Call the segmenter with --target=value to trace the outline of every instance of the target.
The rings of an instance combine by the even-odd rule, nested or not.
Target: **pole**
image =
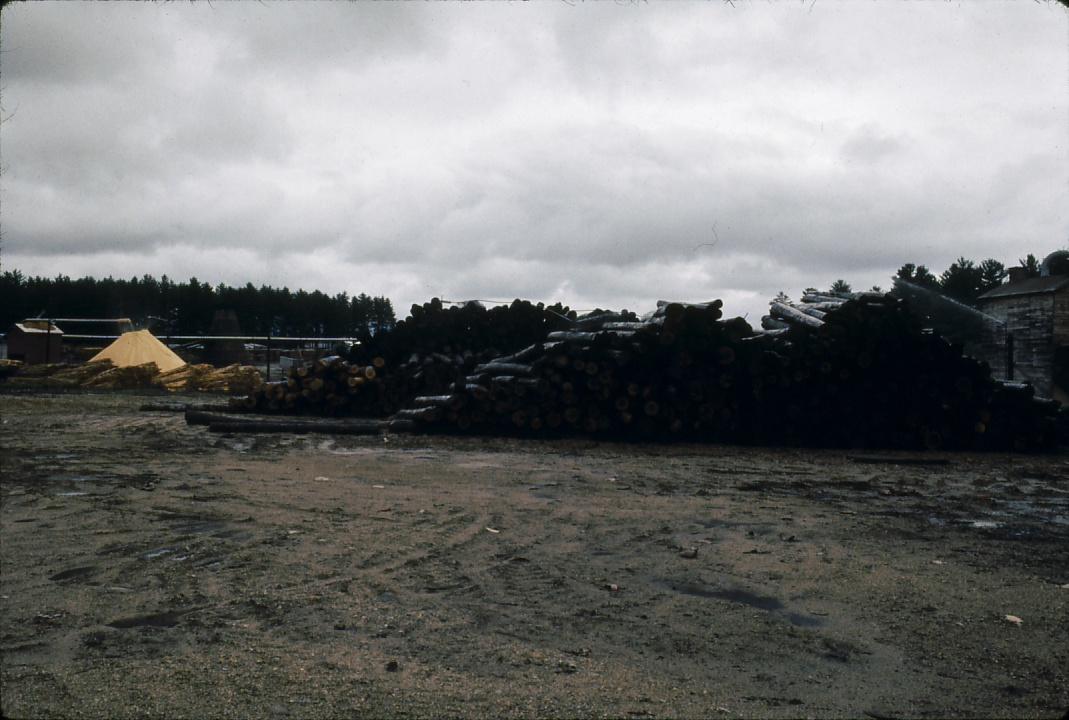
[[[1008,331],[1006,341],[1006,354],[1007,380],[1013,381],[1014,377],[1014,337],[1012,333]]]
[[[45,364],[50,363],[50,356],[51,334],[52,321],[50,317],[46,321],[46,337],[45,360]]]
[[[270,374],[271,348],[271,328],[269,324],[267,333],[266,344],[266,352],[265,369],[266,381],[270,382],[271,379]]]

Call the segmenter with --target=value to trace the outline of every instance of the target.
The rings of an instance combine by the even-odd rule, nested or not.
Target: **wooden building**
[[[1057,251],[1044,260],[1040,277],[1024,277],[1024,268],[1012,268],[1007,282],[980,296],[979,303],[981,311],[1001,324],[1000,335],[1005,338],[1003,351],[991,353],[984,358],[991,366],[995,377],[1032,382],[1038,394],[1069,404],[1069,251]]]
[[[28,364],[36,364],[48,362],[60,362],[63,348],[63,332],[56,325],[45,320],[29,320],[16,324],[7,332],[7,355],[9,359],[22,361]]]

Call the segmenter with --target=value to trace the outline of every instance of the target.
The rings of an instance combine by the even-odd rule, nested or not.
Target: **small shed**
[[[7,354],[9,359],[22,361],[28,364],[36,364],[61,361],[63,332],[53,323],[47,320],[27,320],[13,326],[7,334]]]
[[[992,367],[993,374],[997,377],[1032,382],[1039,394],[1058,399],[1064,404],[1069,404],[1069,289],[1069,252],[1060,251],[1047,256],[1040,277],[1023,277],[1017,272],[1012,273],[1009,281],[981,295],[978,300],[981,310],[1004,326],[1008,350],[986,358]]]

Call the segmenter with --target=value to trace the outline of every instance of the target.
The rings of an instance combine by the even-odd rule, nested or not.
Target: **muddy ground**
[[[825,717],[1060,717],[1069,705],[1069,456],[878,453],[469,438],[216,435],[185,424],[180,414],[137,411],[146,396],[133,394],[27,394],[0,391],[2,485],[0,595],[1,709],[6,717],[338,717],[342,716]]]

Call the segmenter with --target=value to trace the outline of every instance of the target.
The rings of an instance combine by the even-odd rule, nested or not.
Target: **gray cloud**
[[[845,277],[859,287],[883,283],[905,261],[942,268],[959,255],[1012,260],[1064,244],[1069,224],[1060,196],[1069,182],[1066,13],[1062,7],[849,5],[595,4],[576,5],[338,3],[104,4],[35,3],[5,7],[0,64],[4,111],[2,205],[4,265],[35,273],[156,274],[388,294],[403,308],[432,296],[531,299],[640,309],[659,298],[726,299],[729,311],[758,316],[770,295]]]

